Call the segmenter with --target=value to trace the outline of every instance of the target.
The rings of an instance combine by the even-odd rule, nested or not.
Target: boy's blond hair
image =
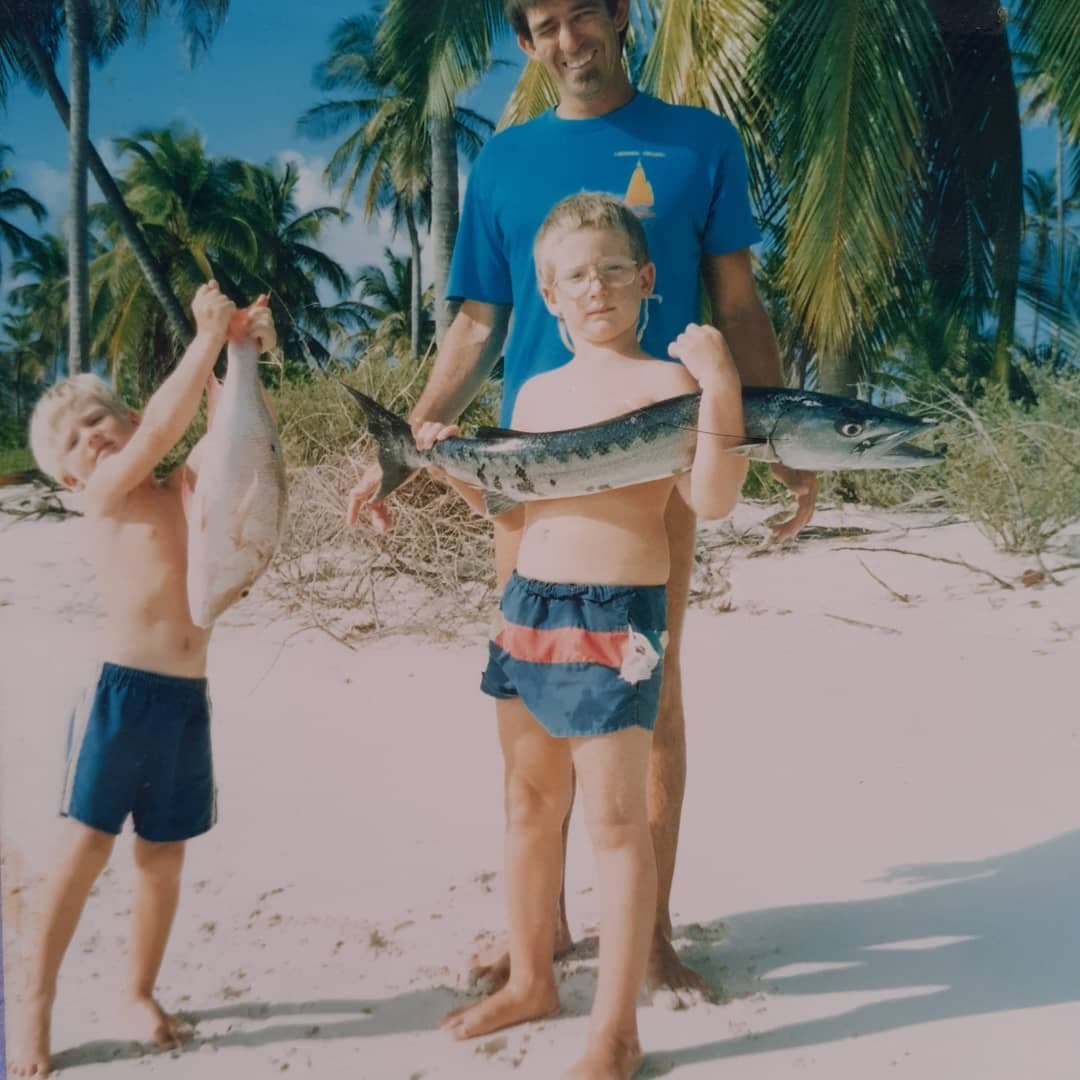
[[[551,266],[543,260],[543,245],[552,236],[585,229],[618,231],[627,238],[632,256],[640,267],[650,261],[647,238],[640,220],[625,204],[610,194],[594,192],[582,192],[563,199],[552,208],[538,230],[534,243],[533,253],[537,277],[541,287],[551,283]]]
[[[96,403],[108,408],[115,416],[123,416],[128,409],[105,381],[91,373],[81,373],[62,380],[49,389],[38,402],[31,416],[29,428],[30,447],[35,460],[42,471],[58,480],[60,450],[57,440],[59,424],[66,414],[86,404]]]

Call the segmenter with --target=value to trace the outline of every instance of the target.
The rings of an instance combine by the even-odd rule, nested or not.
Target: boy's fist
[[[230,321],[236,309],[234,303],[221,293],[216,281],[212,280],[198,288],[192,303],[192,311],[195,318],[197,333],[209,335],[222,341],[226,338]]]
[[[704,326],[692,323],[669,345],[668,354],[681,362],[702,388],[726,389],[739,387],[739,376],[729,349],[721,332],[713,326]]]
[[[248,308],[237,310],[231,319],[228,330],[228,339],[238,342],[249,337],[255,340],[261,352],[266,352],[275,347],[277,341],[275,329],[267,295],[262,293]]]

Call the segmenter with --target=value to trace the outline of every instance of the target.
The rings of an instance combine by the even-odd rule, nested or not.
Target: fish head
[[[770,436],[772,447],[781,462],[791,467],[813,471],[915,468],[935,464],[943,460],[942,455],[908,444],[911,438],[936,426],[937,420],[910,416],[874,406],[856,399],[809,393],[795,397],[777,421]]]

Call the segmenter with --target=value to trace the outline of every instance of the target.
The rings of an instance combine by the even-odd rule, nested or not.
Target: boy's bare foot
[[[510,960],[508,940],[504,937],[480,949],[470,957],[469,970],[469,984],[482,987],[487,993],[493,993],[506,985],[510,974]],[[575,946],[568,926],[563,922],[556,930],[553,959],[557,960],[570,953]]]
[[[476,1005],[454,1010],[445,1016],[440,1026],[458,1040],[476,1037],[524,1022],[549,1017],[560,1011],[557,990],[553,981],[528,988],[519,988],[510,981],[501,989]]]
[[[10,1056],[7,1071],[9,1076],[24,1077],[44,1077],[50,1075],[50,1024],[51,1002],[30,1000],[26,1005],[26,1013],[21,1042]]]
[[[127,1036],[141,1043],[152,1043],[161,1049],[177,1049],[182,1043],[191,1039],[194,1032],[190,1026],[174,1016],[167,1014],[152,996],[140,996],[128,1000],[125,1010],[127,1025]]]
[[[565,1075],[564,1080],[631,1080],[641,1066],[643,1058],[639,1041],[636,1036],[625,1037],[592,1035],[584,1057]]]
[[[713,988],[703,977],[682,962],[670,941],[662,935],[655,934],[650,952],[646,974],[646,987],[651,994],[658,995],[657,1004],[667,1003],[673,1008],[684,1008],[711,998],[714,994]]]

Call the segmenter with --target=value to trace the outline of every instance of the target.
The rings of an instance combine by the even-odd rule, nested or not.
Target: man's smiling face
[[[628,23],[628,0],[618,0],[612,14],[606,0],[542,0],[526,11],[531,40],[519,36],[519,44],[530,58],[542,64],[558,85],[561,99],[586,103],[608,92],[623,81],[620,33]]]

